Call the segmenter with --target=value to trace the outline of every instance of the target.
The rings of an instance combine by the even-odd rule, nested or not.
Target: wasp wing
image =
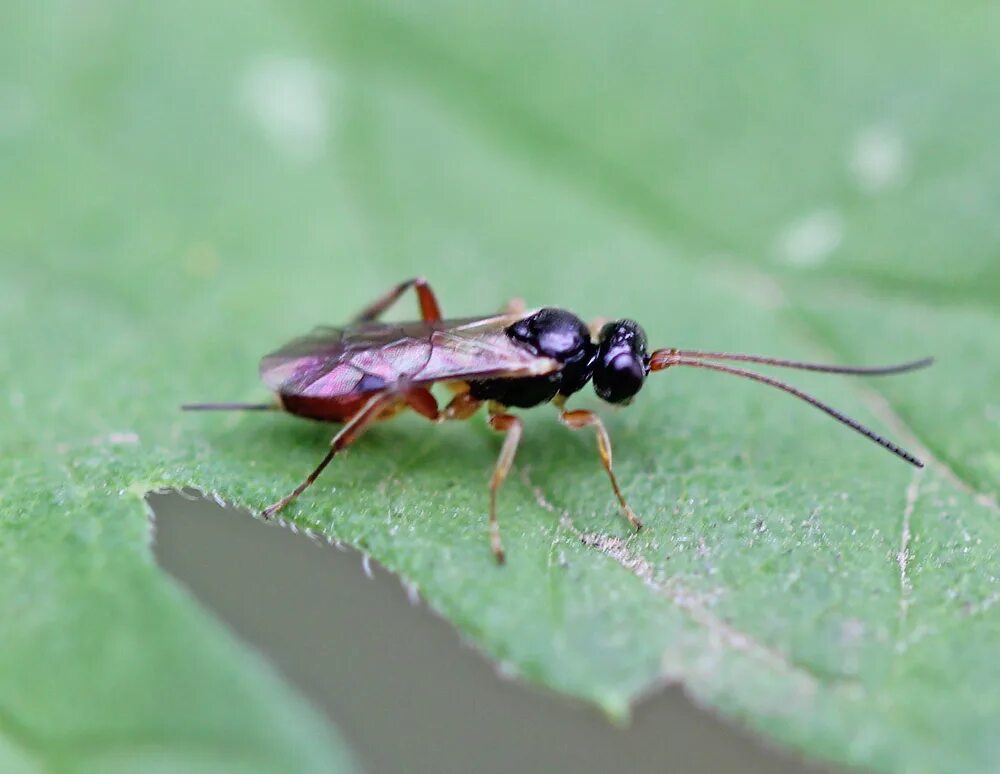
[[[337,397],[389,389],[401,383],[415,384],[487,378],[536,376],[553,372],[561,366],[557,361],[539,356],[507,336],[505,329],[529,312],[482,318],[470,318],[430,322],[392,323],[364,323],[343,328],[319,327],[307,335],[294,340],[262,359],[260,367],[261,378],[268,387],[280,394],[313,397]]]

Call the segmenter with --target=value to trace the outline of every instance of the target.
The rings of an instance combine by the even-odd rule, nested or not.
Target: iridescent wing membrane
[[[481,318],[467,318],[432,322],[380,323],[362,323],[341,328],[319,327],[307,335],[294,340],[262,359],[260,367],[261,378],[268,387],[280,394],[320,398],[333,398],[391,389],[401,384],[426,385],[432,382],[543,375],[559,369],[558,361],[536,355],[528,348],[510,339],[504,329],[532,312]]]

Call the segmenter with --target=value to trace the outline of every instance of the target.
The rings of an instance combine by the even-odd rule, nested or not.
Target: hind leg
[[[442,320],[442,314],[435,295],[424,278],[412,278],[400,284],[365,308],[354,318],[354,322],[369,322],[377,320],[382,314],[410,288],[414,288],[417,294],[422,320],[431,322]]]
[[[266,519],[279,512],[306,490],[316,479],[339,451],[347,447],[368,429],[391,404],[398,400],[397,396],[383,393],[376,395],[363,406],[354,416],[349,419],[331,441],[331,448],[310,475],[291,492],[263,510],[261,516]]]

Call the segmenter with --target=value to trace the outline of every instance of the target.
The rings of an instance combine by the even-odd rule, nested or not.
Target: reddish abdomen
[[[310,397],[283,394],[279,396],[283,407],[287,412],[297,416],[328,422],[344,422],[360,410],[371,397],[371,394],[353,395],[338,397]]]

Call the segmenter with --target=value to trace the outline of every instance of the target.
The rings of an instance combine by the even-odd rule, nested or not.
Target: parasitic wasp
[[[907,372],[931,365],[932,357],[884,367],[846,367],[740,354],[667,348],[648,352],[645,332],[637,322],[626,319],[589,326],[572,313],[555,307],[526,311],[512,303],[505,313],[483,317],[443,320],[435,294],[423,278],[403,282],[363,310],[345,327],[321,327],[265,356],[260,363],[261,380],[277,395],[274,404],[205,403],[182,406],[187,410],[282,410],[300,417],[342,424],[325,456],[299,486],[261,512],[265,519],[280,511],[308,488],[336,455],[360,437],[375,422],[409,409],[435,422],[468,419],[486,404],[489,427],[505,436],[490,482],[489,531],[492,551],[499,564],[505,560],[497,519],[497,494],[510,469],[522,434],[522,422],[508,410],[552,403],[560,410],[559,419],[569,429],[591,428],[595,431],[600,459],[625,518],[637,530],[643,526],[624,498],[612,467],[611,440],[599,416],[588,410],[566,410],[566,399],[592,381],[598,397],[611,404],[629,404],[651,372],[682,366],[708,369],[753,380],[781,390],[808,403],[914,466],[923,466],[912,454],[809,394],[779,380],[725,363],[744,363],[838,374],[880,376]],[[380,316],[411,287],[416,292],[422,319],[404,323],[380,323]],[[455,395],[443,409],[429,388],[441,382]]]

